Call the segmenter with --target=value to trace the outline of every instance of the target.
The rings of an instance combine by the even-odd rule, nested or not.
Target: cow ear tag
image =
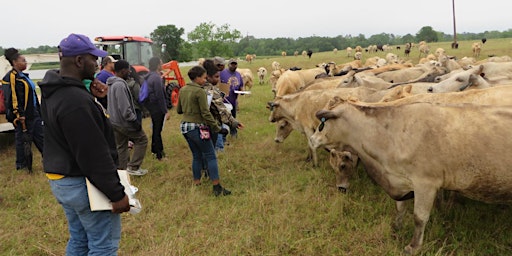
[[[321,123],[318,128],[318,129],[320,132],[324,129],[325,121],[326,121],[325,117],[323,117],[320,119]]]

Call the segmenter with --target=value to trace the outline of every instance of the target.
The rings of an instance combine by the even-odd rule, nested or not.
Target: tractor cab
[[[128,61],[140,75],[144,75],[149,72],[148,68],[149,60],[153,55],[152,45],[153,43],[151,39],[139,36],[100,36],[94,38],[94,44],[99,48],[108,52],[110,56],[114,57],[116,59],[122,59]]]

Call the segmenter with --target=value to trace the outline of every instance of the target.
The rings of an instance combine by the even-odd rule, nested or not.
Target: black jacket
[[[82,82],[73,78],[61,77],[56,71],[48,71],[43,79],[39,84],[42,92],[41,109],[43,120],[45,120],[44,133],[45,138],[43,163],[45,172],[59,174],[67,176],[85,176],[113,202],[121,200],[124,196],[124,188],[121,184],[117,171],[118,156],[112,127],[104,109],[86,89]]]
[[[19,72],[12,68],[4,77],[2,81],[2,85],[5,97],[4,102],[6,109],[6,118],[9,122],[13,122],[14,119],[20,117],[26,117],[29,121],[35,116],[39,116],[40,106],[36,93],[29,84],[28,79],[30,79],[28,74]]]

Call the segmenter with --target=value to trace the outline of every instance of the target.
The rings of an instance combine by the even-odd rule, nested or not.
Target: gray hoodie
[[[109,118],[113,126],[126,129],[130,131],[135,131],[140,130],[140,124],[137,120],[135,109],[131,94],[126,81],[120,77],[114,76],[107,79],[107,84],[109,87],[107,95],[108,104],[107,113],[109,114]]]

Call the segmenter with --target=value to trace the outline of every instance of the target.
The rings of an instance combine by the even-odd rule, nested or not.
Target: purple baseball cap
[[[99,57],[104,57],[109,54],[105,51],[101,50],[96,47],[87,36],[79,34],[72,33],[67,37],[63,39],[58,46],[60,50],[59,54],[63,57],[74,56],[85,54],[90,54]]]

